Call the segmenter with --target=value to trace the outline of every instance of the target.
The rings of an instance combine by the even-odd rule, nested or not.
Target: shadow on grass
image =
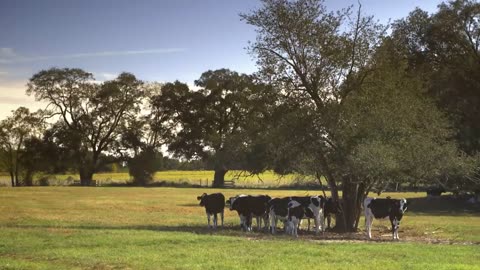
[[[443,195],[445,196],[433,197],[411,198],[406,199],[409,203],[407,211],[412,213],[425,214],[439,216],[454,216],[471,215],[480,216],[480,204],[476,204],[468,203],[466,198],[456,198],[452,195]]]
[[[172,232],[185,233],[189,233],[201,235],[209,235],[235,237],[256,241],[257,240],[278,240],[282,241],[287,240],[295,240],[310,241],[322,243],[336,242],[341,243],[382,243],[409,242],[435,244],[459,244],[480,245],[480,242],[474,241],[458,241],[450,239],[434,238],[422,236],[417,236],[401,229],[400,232],[403,240],[392,240],[390,230],[387,228],[376,227],[371,231],[374,235],[372,239],[367,239],[365,232],[361,231],[346,233],[325,232],[316,234],[312,231],[307,231],[303,229],[298,231],[298,237],[294,237],[286,234],[282,229],[278,229],[275,235],[263,230],[257,231],[255,227],[253,232],[245,232],[240,229],[240,226],[232,226],[218,227],[217,229],[209,228],[205,225],[184,225],[174,226],[142,225],[120,226],[96,225],[63,225],[58,226],[45,224],[29,225],[2,225],[3,228],[46,230],[50,232],[57,230],[87,230],[103,232],[104,231],[122,231],[126,230],[131,231]]]

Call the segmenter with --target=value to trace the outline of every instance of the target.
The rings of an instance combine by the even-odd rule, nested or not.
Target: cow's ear
[[[202,196],[198,196],[197,199],[197,200],[201,200]]]

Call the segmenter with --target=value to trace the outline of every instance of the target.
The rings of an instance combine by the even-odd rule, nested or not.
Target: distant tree
[[[168,132],[163,124],[169,116],[160,107],[153,105],[154,100],[161,92],[162,84],[156,83],[147,83],[144,88],[144,95],[141,114],[133,115],[129,116],[122,127],[120,140],[116,146],[116,152],[120,155],[121,159],[127,162],[130,174],[133,178],[134,184],[141,185],[147,185],[153,178],[154,173],[161,169],[163,158],[160,149],[165,142]]]
[[[436,13],[430,14],[419,9],[414,10],[407,18],[395,22],[392,35],[395,40],[397,50],[409,60],[408,67],[413,72],[421,75],[430,95],[434,97],[439,108],[446,113],[455,126],[455,137],[461,149],[474,159],[480,152],[480,5],[477,1],[461,0],[456,0],[440,4]],[[480,168],[476,176],[468,177],[474,182],[464,181],[467,187],[480,189]]]
[[[163,110],[165,114],[171,117],[162,124],[169,126],[172,133],[169,137],[169,150],[177,156],[192,159],[202,159],[212,164],[215,172],[213,185],[217,187],[223,186],[225,174],[233,167],[245,160],[245,154],[249,144],[247,128],[255,123],[251,117],[258,117],[261,113],[256,102],[263,85],[257,84],[252,76],[242,74],[226,69],[204,72],[195,83],[200,89],[196,91],[190,90],[187,85],[179,82],[169,83],[163,87],[161,95],[153,98],[153,107]]]
[[[89,185],[92,179],[93,174],[98,168],[101,154],[109,150],[113,142],[119,139],[122,124],[129,115],[138,113],[142,96],[143,96],[142,82],[136,79],[134,75],[127,73],[122,73],[114,80],[101,83],[95,83],[92,74],[79,69],[64,69],[52,68],[33,75],[28,84],[27,94],[33,94],[37,100],[47,102],[52,116],[60,116],[58,127],[61,127],[63,143],[67,144],[69,149],[74,150],[82,185]]]
[[[23,184],[28,185],[32,185],[31,178],[24,179],[22,180],[20,174],[22,170],[21,161],[27,143],[32,139],[40,136],[44,126],[41,112],[31,113],[26,107],[20,107],[13,112],[13,114],[0,122],[0,151],[1,165],[9,172],[12,187],[19,186]]]

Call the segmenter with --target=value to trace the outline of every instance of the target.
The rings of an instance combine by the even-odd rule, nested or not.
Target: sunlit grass
[[[240,171],[229,171],[224,178],[227,180],[233,180],[236,182],[236,186],[257,187],[268,187],[291,184],[296,181],[300,182],[309,181],[314,181],[313,179],[309,179],[304,176],[295,174],[291,174],[283,176],[276,174],[271,171],[268,171],[258,175],[253,175]],[[175,183],[186,183],[192,185],[211,186],[214,175],[214,171],[201,171],[159,171],[154,174],[154,181],[159,182],[163,181]],[[131,176],[126,172],[122,172],[118,173],[98,173],[94,175],[94,179],[104,184],[115,183],[126,183],[131,181]],[[58,175],[52,175],[48,177],[55,180],[50,181],[55,185],[60,185],[68,179],[79,180],[79,174],[60,174]],[[2,174],[4,175],[0,175],[0,184],[6,185],[10,185],[10,180],[8,175]],[[39,175],[35,177],[37,179],[43,175]]]
[[[72,187],[34,187],[30,188],[0,188],[0,269],[168,269],[244,269],[253,268],[290,269],[292,265],[296,267],[336,269],[474,269],[479,267],[480,217],[478,213],[456,213],[442,212],[442,204],[436,212],[429,212],[412,206],[402,222],[399,243],[391,242],[388,221],[375,221],[373,233],[374,241],[366,242],[363,230],[363,216],[359,233],[347,235],[350,240],[336,241],[344,236],[327,232],[322,235],[302,232],[297,240],[282,234],[273,236],[260,232],[244,233],[239,230],[237,214],[226,210],[225,229],[207,230],[204,209],[198,205],[197,196],[204,192],[223,192],[227,197],[242,193],[253,194],[268,194],[272,196],[310,195],[319,194],[319,190],[250,190],[174,188],[122,188],[100,187],[94,188]],[[420,193],[388,193],[381,196],[404,197],[412,201],[425,195]],[[428,242],[440,242],[459,243],[452,245],[435,245]],[[417,207],[424,206],[418,201]]]

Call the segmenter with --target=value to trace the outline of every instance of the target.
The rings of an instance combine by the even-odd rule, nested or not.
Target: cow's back
[[[223,194],[221,193],[212,193],[214,194],[209,194],[205,199],[205,205],[206,211],[212,214],[220,213],[224,211],[225,203],[225,198]]]

